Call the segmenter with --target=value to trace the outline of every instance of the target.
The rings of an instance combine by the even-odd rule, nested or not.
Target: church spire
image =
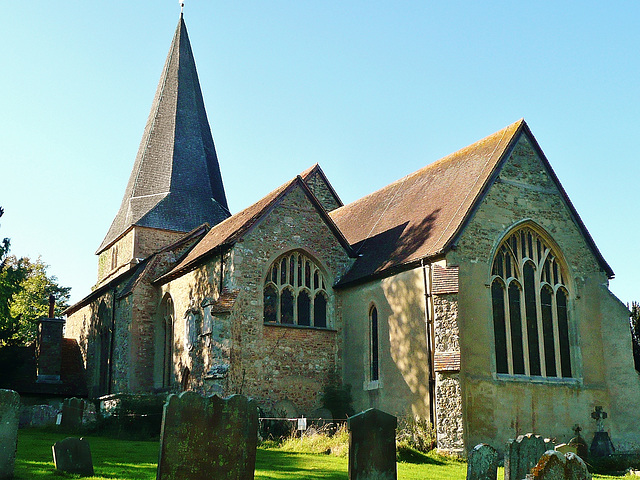
[[[215,148],[205,109],[195,64],[182,12],[164,67],[121,206],[110,228],[97,253],[104,251],[133,226],[138,226],[186,233],[204,222],[214,225],[230,216]]]

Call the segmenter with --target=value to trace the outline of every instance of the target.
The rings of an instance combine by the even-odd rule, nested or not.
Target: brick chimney
[[[61,379],[62,351],[63,329],[66,320],[56,318],[42,318],[39,322],[38,328],[37,347],[37,383],[60,383]],[[55,300],[50,298],[49,316],[53,317],[53,303]]]

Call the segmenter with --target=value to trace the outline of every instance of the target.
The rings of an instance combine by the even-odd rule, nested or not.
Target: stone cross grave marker
[[[83,399],[72,397],[74,398],[67,398],[63,400],[61,427],[70,430],[74,430],[79,429],[82,425],[83,414],[85,403]]]
[[[377,409],[372,408],[348,418],[349,440],[349,453],[348,474],[350,480],[397,480],[395,435],[397,423],[396,417]]]
[[[208,480],[214,478],[218,480],[252,480],[254,476],[258,431],[258,412],[256,403],[241,395],[234,395],[224,399],[217,396],[204,397],[192,391],[187,391],[177,395],[170,395],[164,407],[157,480]]]
[[[52,447],[54,464],[56,469],[62,471],[83,476],[93,476],[94,472],[89,442],[82,438],[69,437],[61,441],[55,443]]]
[[[596,431],[589,451],[592,456],[597,457],[601,457],[611,455],[614,453],[615,449],[611,440],[604,428],[604,421],[608,416],[606,412],[604,411],[602,406],[596,406],[594,410],[591,414],[591,416],[596,422]]]
[[[505,480],[522,480],[538,462],[546,450],[544,439],[538,435],[529,434],[517,436],[517,439],[511,439],[507,442],[504,463],[504,476]]]
[[[526,480],[589,480],[592,478],[588,471],[586,464],[578,456],[573,453],[568,453],[565,455],[558,451],[547,451],[542,456],[538,463],[526,477]]]
[[[0,389],[0,478],[13,478],[17,440],[17,436],[20,413],[20,398],[18,393],[12,390],[8,390]]]
[[[589,447],[583,437],[581,437],[580,433],[582,429],[577,423],[573,428],[575,436],[571,438],[568,444],[576,447],[576,452],[579,457],[585,460],[587,459],[589,452]]]
[[[498,457],[498,453],[492,446],[483,443],[475,446],[468,456],[467,480],[497,480]]]

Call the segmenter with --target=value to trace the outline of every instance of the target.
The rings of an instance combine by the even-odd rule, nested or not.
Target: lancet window
[[[566,269],[558,254],[542,236],[529,227],[524,227],[511,234],[499,247],[493,261],[491,281],[491,292],[493,311],[496,369],[498,374],[570,378],[572,374],[568,304],[569,292],[566,283]]]
[[[370,338],[369,346],[370,352],[370,381],[379,381],[379,338],[378,315],[377,307],[372,306],[369,312]]]
[[[327,310],[328,302],[327,286],[325,276],[315,262],[301,252],[296,251],[282,256],[273,263],[266,276],[264,287],[264,322],[303,326],[324,328],[328,327],[328,314]]]

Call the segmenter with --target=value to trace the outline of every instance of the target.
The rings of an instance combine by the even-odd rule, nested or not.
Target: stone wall
[[[424,282],[422,268],[417,268],[390,277],[339,290],[345,327],[345,344],[349,346],[344,351],[344,382],[351,384],[355,410],[377,408],[398,416],[406,416],[429,420],[430,416],[429,381],[429,363],[426,340]],[[370,326],[369,311],[374,304],[377,309],[379,329],[379,381],[370,380]]]
[[[239,291],[232,315],[232,333],[230,387],[235,392],[255,397],[261,403],[273,403],[288,397],[300,409],[305,410],[319,406],[319,393],[323,390],[330,372],[334,367],[341,371],[342,320],[338,313],[336,296],[331,286],[346,270],[352,261],[300,187],[295,187],[273,207],[271,211],[235,245],[229,257],[229,266],[225,283],[229,289]],[[322,271],[327,285],[328,302],[327,309],[328,330],[305,327],[273,326],[264,324],[263,301],[263,289],[268,269],[278,257],[292,250],[299,250],[315,261]],[[301,363],[301,354],[309,360]]]
[[[97,286],[106,282],[129,269],[134,255],[135,231],[132,229],[110,247],[99,254],[98,259],[98,271]],[[114,257],[114,252],[117,248],[117,253],[116,257],[117,261],[114,268],[112,261]]]
[[[463,433],[462,402],[459,373],[459,363],[454,360],[460,356],[458,317],[458,293],[433,295],[434,328],[435,336],[434,343],[436,362],[435,389],[437,445],[439,449],[459,453],[464,449]],[[438,361],[441,354],[444,361]]]
[[[341,206],[336,199],[331,189],[327,184],[325,180],[319,172],[314,172],[305,179],[305,182],[310,189],[324,208],[329,212]]]
[[[468,223],[458,242],[457,248],[447,254],[447,264],[459,266],[459,289],[458,320],[462,363],[460,375],[466,447],[487,441],[500,450],[508,438],[531,431],[566,442],[572,434],[571,427],[576,423],[580,424],[587,439],[593,434],[594,423],[589,416],[595,405],[602,405],[611,412],[609,424],[613,441],[627,449],[638,443],[639,414],[630,402],[640,402],[640,382],[633,368],[628,321],[621,305],[607,290],[608,280],[572,215],[563,197],[529,139],[523,134],[502,168],[497,178]],[[491,264],[495,250],[504,236],[524,221],[547,232],[568,266],[569,312],[572,379],[497,375],[496,370],[491,293]],[[616,342],[616,349],[607,346]]]

